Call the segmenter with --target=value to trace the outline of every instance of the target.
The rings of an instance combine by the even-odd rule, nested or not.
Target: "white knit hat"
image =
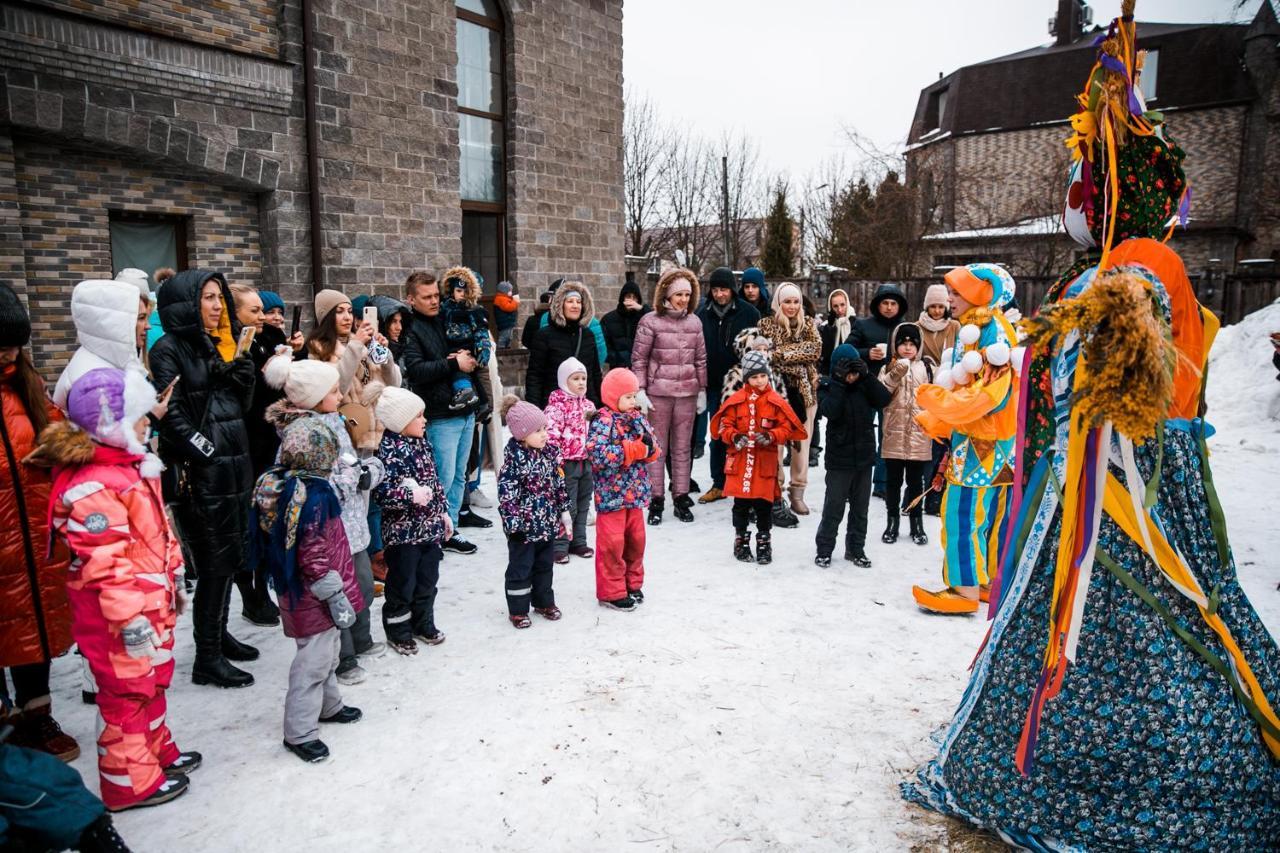
[[[415,419],[424,412],[425,404],[421,397],[409,390],[393,386],[389,386],[383,389],[376,402],[375,415],[388,429],[400,434]]]
[[[301,409],[313,409],[338,385],[340,378],[337,368],[328,363],[310,359],[295,361],[287,347],[280,347],[264,367],[263,374],[266,381],[272,388],[283,389],[288,402]]]
[[[568,379],[576,373],[580,373],[587,374],[587,369],[583,363],[578,359],[574,357],[569,357],[559,365],[557,373],[557,379],[559,388],[567,394],[571,393],[567,386]]]
[[[130,284],[137,288],[141,297],[153,303],[157,300],[150,290],[150,279],[145,271],[135,268],[126,268],[119,271],[116,275],[114,280]]]

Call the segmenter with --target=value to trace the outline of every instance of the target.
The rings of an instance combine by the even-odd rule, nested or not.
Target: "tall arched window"
[[[486,295],[492,295],[498,282],[506,277],[505,224],[505,102],[503,16],[495,0],[455,0],[457,19],[456,35],[460,161],[460,191],[462,211],[462,262],[484,276]]]

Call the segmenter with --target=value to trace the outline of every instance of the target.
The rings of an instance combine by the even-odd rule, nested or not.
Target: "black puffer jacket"
[[[616,309],[606,314],[601,320],[601,325],[606,342],[607,352],[606,360],[611,368],[624,367],[631,368],[631,355],[637,326],[641,317],[653,310],[650,306],[643,304],[643,298],[639,286],[633,282],[627,282],[622,287]],[[632,310],[624,307],[623,300],[628,295],[632,295],[642,306],[638,309]]]
[[[247,355],[227,363],[219,355],[213,338],[202,329],[199,310],[200,292],[206,281],[213,279],[220,283],[225,311],[234,303],[223,275],[205,270],[186,270],[164,283],[158,305],[165,334],[154,346],[149,355],[154,385],[162,392],[175,377],[180,377],[169,402],[167,415],[159,423],[161,456],[168,466],[163,481],[166,499],[171,502],[180,533],[199,574],[227,575],[244,569],[247,551],[250,502],[254,476],[244,415],[252,400],[256,371]],[[212,443],[212,453],[207,456],[190,443],[197,431]],[[238,336],[240,326],[231,312],[231,333]]]
[[[738,363],[738,356],[734,348],[734,341],[737,335],[747,329],[758,325],[761,316],[753,306],[740,298],[736,298],[728,307],[728,311],[722,317],[715,309],[715,302],[708,300],[696,314],[702,322],[707,359],[707,393],[710,400],[719,400],[724,378],[730,369]]]
[[[852,470],[875,465],[877,457],[875,414],[892,400],[892,394],[872,375],[865,375],[852,385],[825,376],[820,379],[818,388],[819,412],[828,421],[824,463],[827,470]]]
[[[532,342],[526,379],[525,400],[544,409],[550,395],[558,386],[557,369],[566,358],[573,357],[579,359],[587,369],[587,396],[598,408],[601,404],[600,390],[602,378],[595,336],[588,325],[594,313],[592,298],[586,288],[575,282],[566,282],[557,289],[550,306],[550,321],[536,332]],[[580,295],[583,303],[582,315],[578,321],[570,321],[565,318],[563,308],[565,299],[570,292]]]
[[[869,317],[854,319],[848,342],[862,353],[867,362],[871,375],[875,376],[889,359],[890,353],[886,352],[886,359],[871,359],[870,354],[871,348],[879,344],[887,344],[893,331],[899,324],[907,319],[908,304],[905,294],[897,284],[886,283],[880,285],[874,293],[869,306]],[[899,312],[892,318],[886,318],[881,315],[880,304],[887,300],[895,300],[899,306]]]
[[[422,398],[425,404],[424,414],[429,421],[463,417],[475,412],[477,407],[468,410],[450,411],[449,404],[453,395],[452,382],[459,374],[456,362],[448,357],[456,350],[450,347],[445,334],[445,324],[441,315],[430,317],[414,311],[410,321],[401,332],[402,354],[401,368],[404,386]],[[471,383],[481,402],[478,407],[484,407],[487,403],[482,382]]]
[[[259,476],[274,463],[279,444],[279,438],[276,429],[265,421],[264,414],[268,406],[284,397],[283,389],[276,389],[267,384],[262,372],[267,360],[273,356],[277,346],[287,345],[285,333],[274,326],[264,325],[263,330],[256,335],[248,353],[255,366],[255,382],[252,401],[245,414],[245,423],[250,442],[250,456],[255,477]]]

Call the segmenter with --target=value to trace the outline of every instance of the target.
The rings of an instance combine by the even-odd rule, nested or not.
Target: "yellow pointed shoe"
[[[717,501],[722,500],[726,498],[722,490],[714,486],[711,487],[698,498],[698,504],[708,504]]]
[[[979,601],[983,603],[989,603],[990,599],[990,584],[985,584],[979,586]]]
[[[927,611],[945,615],[974,615],[978,610],[979,602],[965,597],[949,587],[933,593],[918,586],[913,586],[912,590],[913,596],[918,606]]]

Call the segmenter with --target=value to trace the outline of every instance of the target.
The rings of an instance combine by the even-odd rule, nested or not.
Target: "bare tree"
[[[729,236],[728,255],[722,262],[736,270],[748,247],[756,244],[750,232],[759,224],[753,221],[761,218],[768,202],[769,188],[761,169],[758,144],[742,132],[724,133],[715,149],[715,164],[718,190],[716,194],[723,206],[723,158],[727,158],[728,187],[727,208],[718,218],[723,222],[727,216]]]
[[[624,135],[623,144],[625,229],[628,255],[647,256],[653,246],[653,230],[658,225],[664,176],[671,146],[670,132],[663,127],[651,100],[628,89],[624,96]]]
[[[717,208],[713,192],[717,170],[713,168],[713,151],[699,138],[674,131],[670,134],[666,165],[659,184],[661,200],[658,214],[661,222],[656,248],[660,251],[673,253],[678,249],[685,253],[688,266],[698,272],[715,244],[715,229],[706,224],[715,221]]]

